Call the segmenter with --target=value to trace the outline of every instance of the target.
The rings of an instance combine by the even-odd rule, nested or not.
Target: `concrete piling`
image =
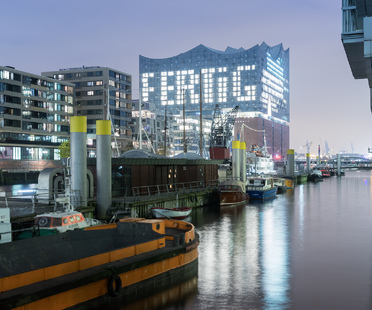
[[[104,219],[108,217],[107,210],[111,207],[112,201],[112,177],[111,164],[112,160],[111,141],[111,120],[98,120],[96,123],[97,132],[96,130],[97,148],[97,189],[97,215],[98,219]]]
[[[87,123],[86,116],[71,116],[70,121],[70,146],[71,168],[71,197],[72,195],[71,203],[72,207],[83,207],[87,206],[87,149],[86,145],[87,131]]]

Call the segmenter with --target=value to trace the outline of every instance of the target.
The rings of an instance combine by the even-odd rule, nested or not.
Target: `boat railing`
[[[218,188],[218,180],[214,180],[206,183],[196,181],[192,182],[188,182],[168,184],[153,185],[137,187],[133,187],[131,192],[131,196],[135,199],[139,199],[140,197],[147,196],[154,196],[167,195],[171,193],[179,194],[183,193],[196,192],[204,190],[212,190]]]

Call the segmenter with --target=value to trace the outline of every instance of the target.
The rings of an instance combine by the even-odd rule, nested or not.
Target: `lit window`
[[[150,77],[154,77],[154,73],[149,73],[148,77],[149,76]]]
[[[87,91],[87,95],[90,96],[94,95],[94,91]]]

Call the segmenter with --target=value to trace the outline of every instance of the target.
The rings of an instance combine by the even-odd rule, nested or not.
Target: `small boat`
[[[167,208],[155,207],[151,207],[150,209],[151,211],[153,216],[158,219],[162,219],[166,218],[171,219],[184,219],[188,217],[191,213],[193,208],[189,207],[183,207]]]
[[[34,224],[32,228],[28,230],[23,231],[17,236],[17,240],[25,239],[30,238],[37,236],[43,236],[58,233],[63,233],[70,230],[83,229],[90,226],[102,224],[99,220],[87,218],[85,218],[81,212],[75,211],[57,211],[41,214],[36,216]]]
[[[277,177],[273,177],[274,182],[274,186],[277,186],[277,194],[279,194],[287,192],[287,188],[286,179]]]
[[[327,178],[331,176],[331,174],[328,168],[320,168],[322,169],[318,169],[321,171],[322,175],[323,178]]]
[[[308,181],[316,182],[320,182],[323,181],[323,176],[321,171],[316,169],[312,170],[308,176]]]
[[[199,238],[192,224],[187,222],[171,220],[122,219],[115,223],[88,227],[83,230],[69,230],[62,234],[55,234],[0,244],[0,309],[104,309],[117,300],[129,302],[142,298],[147,294],[168,288],[170,283],[175,284],[180,283],[196,276],[198,269],[198,250]]]
[[[176,207],[171,208],[167,208],[157,207],[151,206],[150,209],[153,216],[154,217],[158,219],[166,219],[164,218],[172,219],[176,219],[181,220],[186,218],[190,215],[192,211],[192,207],[179,207],[178,200],[178,195],[177,193],[176,200]]]
[[[243,182],[234,180],[228,180],[220,183],[219,187],[220,195],[220,205],[224,206],[229,205],[241,203],[243,203],[249,200],[249,196],[246,192],[245,184]]]
[[[260,176],[256,177],[252,177],[248,178],[247,182],[246,191],[251,199],[266,199],[275,197],[277,192],[277,186],[274,185],[274,181],[272,177],[269,177]]]

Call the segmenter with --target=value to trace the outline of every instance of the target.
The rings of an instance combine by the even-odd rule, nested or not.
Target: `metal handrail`
[[[195,181],[191,182],[178,183],[168,184],[152,185],[148,186],[132,187],[132,197],[137,198],[143,196],[159,196],[162,194],[168,194],[172,192],[176,194],[188,192],[198,191],[209,188],[209,189],[218,188],[218,180],[209,181],[206,185],[204,182]]]

